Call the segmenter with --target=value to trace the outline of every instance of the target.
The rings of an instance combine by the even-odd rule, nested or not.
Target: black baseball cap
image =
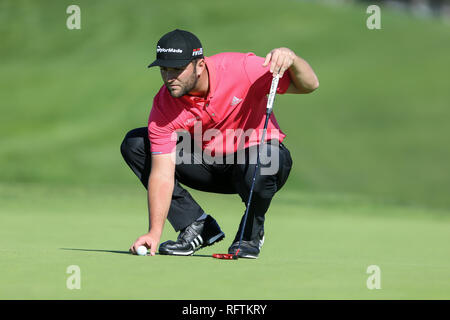
[[[148,66],[149,68],[154,66],[173,67],[173,68],[185,66],[194,59],[199,58],[203,58],[203,49],[200,40],[193,34],[187,31],[177,29],[170,32],[161,37],[157,44],[156,51],[156,60]]]

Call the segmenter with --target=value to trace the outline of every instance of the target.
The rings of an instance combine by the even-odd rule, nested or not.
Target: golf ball
[[[139,246],[137,249],[137,254],[141,256],[143,256],[147,255],[147,248],[144,246]]]

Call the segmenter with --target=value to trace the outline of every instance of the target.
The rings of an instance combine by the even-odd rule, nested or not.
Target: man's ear
[[[205,70],[206,66],[204,59],[196,59],[198,60],[193,60],[194,71],[197,77],[199,78],[203,72]]]
[[[206,59],[203,58],[199,59],[198,64],[198,66],[203,67],[205,66],[205,60]]]
[[[200,59],[195,63],[197,63],[197,67],[199,70],[199,74],[201,74],[205,68],[206,66],[205,59],[203,58],[201,59]]]

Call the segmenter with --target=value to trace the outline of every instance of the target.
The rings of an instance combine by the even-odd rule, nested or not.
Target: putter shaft
[[[260,157],[259,148],[264,142],[265,137],[267,129],[269,119],[272,112],[273,104],[277,89],[279,80],[279,76],[278,74],[273,77],[272,81],[269,95],[266,108],[266,115],[264,127],[262,136],[259,144],[257,148],[257,160],[252,180],[249,197],[247,202],[246,209],[244,216],[243,223],[240,235],[238,248],[235,255],[237,256],[240,250],[247,219],[252,197],[255,183],[256,179],[256,174],[259,168],[260,164]]]

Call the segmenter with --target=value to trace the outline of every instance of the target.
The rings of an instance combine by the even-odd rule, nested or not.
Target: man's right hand
[[[130,248],[129,251],[133,253],[133,254],[137,254],[137,248],[142,245],[150,249],[150,255],[153,256],[155,255],[159,241],[160,241],[160,236],[155,235],[150,232],[139,237]]]
[[[136,254],[137,248],[142,245],[150,249],[150,255],[154,256],[160,239],[170,206],[174,186],[175,176],[175,152],[170,154],[154,155],[153,154],[151,160],[152,164],[148,185],[148,198],[149,220],[149,232],[138,238],[130,248],[130,251],[134,254]]]

